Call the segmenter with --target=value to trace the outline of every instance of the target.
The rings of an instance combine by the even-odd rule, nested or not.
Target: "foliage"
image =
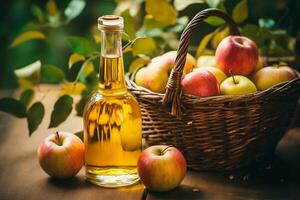
[[[124,43],[129,43],[124,50],[124,59],[129,58],[129,64],[126,71],[133,71],[149,62],[150,58],[161,54],[166,51],[176,49],[180,35],[190,19],[195,13],[190,15],[184,11],[195,6],[219,8],[230,14],[238,25],[243,35],[250,37],[258,44],[261,54],[268,57],[279,56],[294,56],[294,47],[295,39],[288,35],[286,30],[277,27],[274,18],[260,18],[254,22],[249,23],[247,20],[249,16],[249,2],[245,0],[238,1],[235,5],[227,7],[225,0],[190,0],[182,1],[176,0],[172,1],[164,0],[116,0],[115,14],[121,15],[125,21]],[[36,130],[43,119],[45,111],[42,101],[33,102],[35,89],[41,83],[62,84],[61,91],[52,111],[49,128],[56,127],[66,120],[74,108],[77,115],[82,116],[83,108],[90,92],[97,86],[97,72],[95,64],[99,58],[100,37],[94,25],[90,32],[91,37],[86,37],[70,35],[62,39],[67,42],[72,53],[65,59],[68,64],[66,68],[68,73],[61,67],[57,67],[57,63],[44,63],[39,60],[14,71],[19,86],[23,91],[19,99],[7,98],[0,99],[0,110],[21,118],[27,118],[29,136]],[[10,48],[14,48],[30,40],[38,40],[51,46],[51,32],[65,28],[85,10],[88,1],[80,0],[71,0],[62,11],[58,0],[48,0],[45,6],[45,11],[36,5],[32,5],[32,14],[36,19],[34,25],[29,26],[11,42]],[[205,20],[209,26],[202,38],[197,45],[192,44],[191,49],[196,57],[214,51],[221,40],[229,34],[229,30],[223,20],[216,17],[211,17]],[[80,95],[79,101],[73,102],[73,96]],[[77,71],[74,78],[69,73]]]

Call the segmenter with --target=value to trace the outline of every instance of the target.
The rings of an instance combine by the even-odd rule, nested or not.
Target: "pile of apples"
[[[284,64],[273,66],[266,66],[266,62],[264,58],[260,56],[256,44],[249,38],[241,36],[228,36],[219,43],[214,56],[200,56],[197,61],[189,53],[187,56],[182,78],[181,83],[184,92],[191,95],[203,97],[222,95],[238,95],[254,93],[258,91],[266,90],[274,85],[294,79],[299,76],[295,70]],[[161,93],[165,91],[166,86],[170,72],[174,64],[176,56],[176,51],[172,51],[157,57],[153,58],[151,62],[145,67],[136,72],[135,80],[136,84],[144,87],[154,92]]]

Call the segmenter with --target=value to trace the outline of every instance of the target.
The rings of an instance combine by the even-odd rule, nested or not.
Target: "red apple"
[[[216,50],[215,56],[216,58],[217,67],[221,69],[225,74],[230,75],[240,75],[247,76],[251,74],[255,70],[258,59],[258,50],[256,45],[253,41],[246,37],[240,36],[228,36],[221,41]],[[230,72],[231,69],[231,74]]]
[[[287,66],[267,66],[269,67],[265,67],[256,72],[254,76],[253,77],[253,81],[259,90],[265,90],[271,87],[272,86],[282,82],[288,81],[298,77],[296,71],[291,68]]]
[[[183,91],[189,94],[202,97],[220,95],[218,82],[216,78],[210,71],[206,70],[200,70],[198,71],[194,71],[184,76],[181,82],[183,89]]]
[[[169,146],[163,145],[155,145],[157,146],[152,146],[144,150],[139,157],[137,165],[137,168],[140,179],[147,188],[152,191],[166,191],[171,190],[178,186],[183,179],[185,175],[186,171],[186,160],[182,154],[177,148]]]
[[[75,135],[71,133],[63,132],[57,132],[56,134],[52,134],[45,138],[40,145],[37,152],[39,163],[42,168],[46,173],[52,177],[57,178],[62,178],[60,179],[69,178],[75,176],[82,167],[84,163],[84,145],[82,141]]]

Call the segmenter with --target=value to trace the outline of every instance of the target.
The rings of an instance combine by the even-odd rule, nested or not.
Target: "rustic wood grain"
[[[106,189],[87,183],[84,176],[84,169],[75,177],[66,181],[56,180],[48,177],[39,166],[36,156],[36,151],[41,140],[51,133],[57,130],[76,132],[82,129],[82,119],[76,116],[73,112],[69,119],[58,128],[48,129],[49,120],[51,112],[52,106],[58,96],[57,90],[57,86],[47,86],[41,88],[34,100],[39,100],[43,99],[46,107],[46,114],[45,118],[37,131],[29,138],[25,119],[18,119],[4,113],[0,112],[0,200],[6,200],[65,199],[87,199],[91,200],[95,199],[112,200],[124,199],[137,200],[144,199],[151,200],[180,199],[184,200],[205,199],[271,199],[299,199],[300,193],[300,160],[299,156],[300,148],[300,131],[296,129],[289,133],[279,144],[277,151],[278,158],[274,159],[274,165],[267,170],[259,171],[237,171],[229,173],[218,173],[189,171],[186,176],[181,185],[173,191],[160,193],[149,192],[145,192],[143,184],[117,189]],[[12,94],[8,91],[0,91],[0,97]]]

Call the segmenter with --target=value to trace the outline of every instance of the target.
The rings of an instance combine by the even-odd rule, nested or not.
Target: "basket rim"
[[[270,93],[279,92],[293,84],[299,84],[300,86],[300,76],[297,78],[277,84],[267,89],[262,91],[258,91],[254,93],[239,95],[221,95],[206,97],[200,97],[184,93],[182,94],[182,98],[187,99],[202,101],[214,101],[212,100],[221,101],[230,101],[245,100],[249,101],[251,99],[261,98],[261,97],[269,95]],[[143,92],[147,93],[152,96],[155,96],[163,98],[165,94],[164,93],[160,93],[154,92],[144,87],[138,85],[133,81],[133,77],[132,76],[136,73],[132,72],[128,72],[125,76],[125,80],[127,84],[127,87],[129,87],[137,89]]]

